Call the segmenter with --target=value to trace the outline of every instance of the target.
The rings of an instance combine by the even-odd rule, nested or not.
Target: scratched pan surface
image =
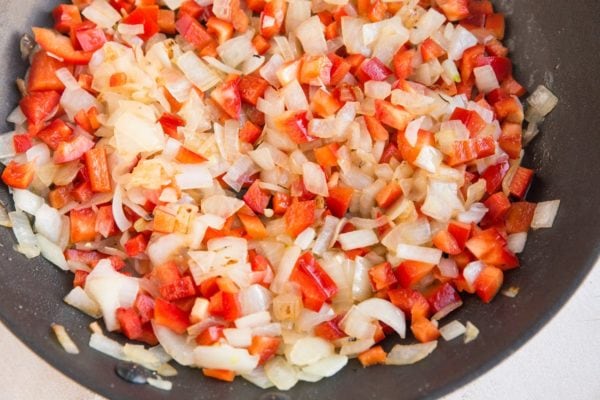
[[[600,126],[600,29],[597,24],[600,16],[600,2],[593,0],[566,1],[562,0],[495,0],[496,6],[508,16],[508,44],[511,49],[518,79],[532,91],[539,82],[548,85],[560,98],[559,106],[543,124],[541,134],[530,147],[524,164],[537,169],[535,182],[529,198],[534,201],[561,198],[561,208],[553,229],[531,233],[522,260],[523,268],[507,275],[507,285],[517,285],[522,289],[515,300],[500,296],[489,306],[469,298],[465,306],[451,317],[473,321],[481,330],[479,339],[466,346],[459,340],[443,344],[425,361],[409,367],[375,367],[363,370],[355,361],[333,378],[316,384],[300,383],[285,395],[263,391],[239,379],[230,385],[204,379],[198,370],[179,367],[172,392],[163,392],[147,386],[130,385],[114,374],[115,361],[87,347],[89,319],[63,303],[62,298],[69,290],[71,277],[41,259],[29,260],[11,250],[14,243],[13,235],[6,229],[0,232],[0,318],[22,341],[54,367],[81,384],[111,399],[295,399],[392,399],[437,398],[482,374],[513,352],[535,334],[557,311],[572,294],[597,259],[600,242],[600,214],[597,209],[600,196],[600,138],[597,133]],[[12,81],[26,72],[19,56],[17,39],[33,25],[50,25],[49,13],[59,1],[0,0],[0,60],[0,75],[6,83],[0,86],[0,117],[3,121],[19,99]],[[68,356],[50,335],[49,326],[53,321],[66,326],[81,349],[80,356]],[[6,204],[11,204],[6,189],[1,188],[0,199]],[[0,132],[10,128],[1,121]]]

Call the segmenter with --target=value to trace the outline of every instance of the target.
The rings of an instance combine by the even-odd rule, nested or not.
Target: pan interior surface
[[[553,228],[530,233],[520,269],[507,274],[506,286],[518,286],[521,290],[515,299],[499,296],[488,306],[475,299],[466,299],[467,304],[448,318],[474,322],[481,332],[477,340],[467,345],[460,340],[441,342],[436,351],[423,362],[407,367],[374,367],[363,370],[355,360],[334,377],[315,384],[301,383],[280,398],[299,400],[308,399],[432,398],[439,396],[478,376],[513,352],[542,327],[574,291],[597,259],[600,242],[600,215],[596,206],[600,195],[600,171],[597,161],[600,151],[600,138],[596,131],[600,125],[600,30],[596,18],[600,13],[600,2],[592,0],[569,2],[550,0],[502,0],[493,2],[507,17],[509,45],[516,70],[514,75],[532,92],[538,84],[546,84],[559,98],[559,105],[541,126],[540,136],[528,147],[524,166],[536,168],[536,177],[528,198],[532,201],[561,199],[561,207]],[[116,361],[88,348],[90,318],[63,303],[62,299],[71,285],[71,277],[41,259],[28,260],[12,250],[15,240],[10,230],[2,229],[0,235],[0,318],[18,337],[49,363],[76,381],[109,398],[120,399],[161,399],[170,398],[221,399],[245,399],[278,398],[240,379],[231,384],[224,384],[203,378],[198,370],[178,367],[179,375],[173,378],[173,390],[167,393],[145,386],[131,385],[118,378],[114,371]],[[0,87],[0,131],[5,132],[11,129],[4,120],[20,99],[13,81],[25,73],[26,67],[19,54],[19,38],[33,26],[51,26],[49,16],[58,1],[19,0],[2,2],[0,41],[1,71],[6,83]],[[51,322],[65,325],[82,352],[77,356],[67,355],[50,334]],[[0,190],[0,201],[13,207],[5,187]]]

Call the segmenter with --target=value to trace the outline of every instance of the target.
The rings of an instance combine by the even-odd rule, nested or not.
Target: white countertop
[[[600,380],[598,374],[600,370],[600,298],[600,263],[599,261],[584,283],[557,316],[532,339],[514,354],[483,376],[447,396],[442,400],[490,400],[503,399],[590,400],[600,398]],[[0,324],[0,398],[15,400],[103,400],[103,398],[80,386],[48,365],[13,336],[4,326]]]

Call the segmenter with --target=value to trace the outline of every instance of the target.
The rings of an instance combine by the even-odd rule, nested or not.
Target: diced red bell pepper
[[[412,318],[425,317],[429,315],[431,306],[429,304],[426,298],[418,291],[408,288],[396,288],[388,290],[388,295],[392,303],[406,314]]]
[[[411,330],[414,336],[419,342],[423,343],[430,342],[440,337],[440,333],[436,325],[431,321],[426,318],[420,317],[421,318],[416,318],[411,321]]]
[[[129,257],[134,257],[138,255],[143,253],[146,249],[148,243],[146,238],[144,234],[140,233],[139,234],[131,238],[125,243],[124,248],[126,252]]]
[[[450,118],[450,120],[458,120],[462,122],[467,128],[471,134],[472,137],[476,135],[483,129],[486,127],[486,123],[476,111],[463,109],[463,108],[456,107],[453,113]]]
[[[96,213],[90,208],[76,210],[78,209],[70,210],[70,241],[73,243],[94,241],[96,236],[95,226],[96,222]]]
[[[65,257],[67,261],[74,261],[85,264],[93,268],[99,261],[103,259],[103,255],[96,251],[86,251],[74,249],[67,249],[65,252]]]
[[[387,358],[387,354],[381,346],[377,345],[361,353],[357,357],[363,367],[367,367],[379,364],[384,364]]]
[[[338,166],[337,151],[340,146],[336,143],[331,143],[324,146],[317,148],[313,150],[315,157],[317,163],[323,168],[330,168]]]
[[[315,140],[308,132],[308,126],[307,111],[285,111],[284,113],[274,118],[274,123],[277,130],[288,135],[295,143],[300,144],[309,142]]]
[[[438,5],[446,16],[448,20],[453,22],[466,18],[470,14],[467,0],[437,0]]]
[[[193,45],[196,49],[201,50],[211,42],[214,41],[212,37],[196,19],[189,14],[180,12],[179,17],[175,25],[178,33],[187,41]]]
[[[71,137],[73,131],[64,121],[60,119],[56,119],[48,126],[37,133],[37,137],[42,141],[48,145],[52,150],[56,150],[61,142],[68,141]]]
[[[396,106],[384,100],[375,100],[375,117],[385,125],[401,131],[405,129],[409,122],[413,119],[412,114],[409,113],[400,106]]]
[[[392,63],[394,68],[394,72],[397,78],[401,80],[408,78],[413,72],[413,66],[412,68],[413,59],[416,55],[416,51],[413,49],[408,50],[403,47],[401,47],[394,56]]]
[[[66,4],[59,4],[53,11],[52,13],[55,23],[53,28],[62,33],[69,33],[72,26],[80,24],[82,21],[81,15],[79,9],[76,5]]]
[[[481,223],[482,226],[490,226],[503,221],[507,213],[510,208],[511,204],[507,196],[502,192],[497,192],[486,199],[483,203],[488,209],[488,211],[485,216]]]
[[[176,28],[175,23],[176,21],[175,16],[175,12],[171,10],[165,9],[159,9],[158,18],[157,22],[160,32],[168,35],[172,35],[176,34]]]
[[[304,306],[309,309],[318,312],[321,308],[323,303],[331,299],[338,291],[338,287],[328,274],[322,268],[310,252],[306,252],[298,259],[289,280],[298,284],[302,293]]]
[[[68,63],[80,65],[84,65],[88,64],[93,53],[79,50],[75,50],[71,41],[68,37],[62,35],[50,29],[34,27],[32,28],[35,38],[35,40],[40,46],[44,50],[55,55]]]
[[[134,307],[140,317],[141,322],[144,324],[148,322],[154,318],[154,311],[155,303],[154,299],[150,296],[146,294],[142,293],[138,293],[138,294],[134,303]]]
[[[512,63],[510,59],[506,57],[490,56],[482,56],[477,58],[477,66],[482,66],[487,65],[491,66],[494,71],[497,78],[498,82],[501,82],[508,77],[512,75]]]
[[[524,118],[523,106],[519,100],[516,96],[512,96],[505,98],[498,101],[494,104],[494,109],[496,113],[497,118],[501,121],[506,120],[504,121],[520,124],[523,122]]]
[[[239,133],[239,137],[240,141],[247,143],[254,144],[262,134],[262,129],[250,121],[248,119],[241,128]]]
[[[421,262],[408,260],[403,262],[396,268],[395,273],[399,283],[402,287],[407,288],[412,287],[431,272],[436,265]]]
[[[475,234],[465,245],[472,254],[487,265],[496,266],[503,270],[511,269],[519,266],[519,260],[511,251],[506,248],[506,240],[494,227]]]
[[[13,146],[15,150],[16,153],[23,153],[30,149],[33,145],[33,143],[30,135],[26,133],[22,134],[15,134],[13,137]]]
[[[281,343],[281,338],[277,337],[261,336],[253,336],[251,345],[248,348],[249,353],[252,355],[259,356],[259,360],[258,364],[262,365],[271,358],[275,355]]]
[[[453,153],[449,155],[446,161],[449,166],[454,166],[470,162],[474,160],[484,158],[495,154],[496,142],[492,136],[481,136],[468,139],[453,142]]]
[[[64,141],[60,142],[53,156],[54,163],[60,164],[79,159],[87,152],[94,147],[94,142],[85,136],[80,135],[68,141]]]
[[[126,17],[122,19],[122,22],[126,24],[136,25],[140,24],[144,26],[144,33],[137,35],[142,39],[146,41],[160,31],[158,22],[159,16],[159,7],[155,5],[148,5],[146,6],[139,6],[131,13]]]
[[[356,76],[359,81],[363,83],[370,80],[378,81],[382,81],[386,79],[392,74],[392,71],[376,57],[364,60],[356,72]]]
[[[111,182],[105,150],[103,147],[97,147],[90,150],[85,153],[85,161],[90,182],[91,187],[94,192],[111,192]]]
[[[220,44],[230,39],[233,35],[234,30],[233,26],[230,22],[220,19],[216,17],[212,16],[208,20],[206,24],[207,30],[210,33],[216,35],[217,39]]]
[[[509,168],[508,162],[501,162],[493,166],[488,167],[481,175],[481,179],[482,177],[486,182],[486,190],[488,194],[492,194],[496,192],[499,188]]]
[[[204,376],[226,382],[233,382],[236,375],[235,371],[218,369],[202,368],[202,372]]]
[[[288,208],[284,216],[286,225],[286,232],[291,236],[295,238],[297,236],[304,230],[312,225],[314,221],[316,205],[315,200],[298,201],[296,198]]]
[[[511,204],[511,206],[506,216],[506,230],[508,234],[523,232],[527,232],[529,230],[533,217],[536,208],[536,204],[527,202],[516,202]]]
[[[73,282],[73,287],[79,287],[84,288],[85,286],[86,281],[87,277],[89,274],[89,272],[82,270],[75,270]]]
[[[196,19],[200,19],[203,13],[205,13],[205,8],[199,5],[196,1],[192,0],[187,0],[182,3],[178,11],[178,18],[181,18],[182,14],[187,14]]]
[[[485,51],[485,45],[476,45],[465,50],[460,66],[461,78],[463,82],[468,81],[472,76],[474,67],[477,67],[478,59],[484,55]]]
[[[2,179],[5,184],[13,188],[24,189],[28,188],[35,176],[35,162],[22,163],[18,163],[14,161],[10,161],[2,173]]]
[[[110,0],[110,4],[115,10],[120,11],[124,11],[128,13],[132,11],[135,6],[136,1],[134,0]],[[82,0],[89,3],[91,2],[88,0]]]
[[[329,197],[326,198],[327,207],[335,217],[339,218],[343,218],[347,211],[349,207],[354,191],[352,188],[337,186],[329,189]]]
[[[453,304],[462,303],[461,297],[450,283],[445,283],[440,285],[427,293],[426,298],[429,303],[431,307],[432,313],[436,313],[445,308]]]
[[[212,345],[217,342],[224,337],[223,331],[224,327],[220,325],[214,325],[207,328],[199,334],[196,338],[196,344],[205,346]]]
[[[528,91],[524,87],[511,76],[508,76],[501,84],[501,88],[509,95],[514,95],[519,97],[524,95]]]
[[[178,151],[177,156],[176,154],[175,160],[183,164],[198,164],[207,160],[204,157],[190,150],[183,146],[181,146]]]
[[[315,335],[320,337],[329,341],[332,341],[348,336],[340,329],[339,324],[341,317],[337,317],[331,320],[323,322],[314,327],[314,331]]]
[[[488,31],[492,33],[496,39],[501,40],[504,38],[505,32],[505,18],[503,14],[497,13],[487,15],[486,20],[485,27]]]
[[[106,35],[102,29],[98,28],[91,28],[93,29],[78,30],[74,33],[82,50],[88,52],[93,52],[101,48],[107,41]]]
[[[390,181],[383,189],[379,191],[375,197],[375,199],[379,207],[384,208],[384,209],[390,207],[402,194],[402,190],[399,184],[395,181]]]
[[[209,313],[215,316],[221,317],[227,321],[233,321],[241,316],[241,308],[236,294],[220,291],[210,297]]]
[[[282,215],[286,213],[288,209],[291,204],[291,198],[289,194],[285,193],[278,192],[273,195],[273,210],[276,215]]]
[[[30,124],[37,125],[44,121],[55,109],[59,105],[60,95],[57,91],[41,91],[37,92],[32,92],[23,97],[20,102],[20,108]]]
[[[212,91],[210,96],[223,110],[230,117],[237,120],[239,118],[241,110],[241,99],[239,87],[240,81],[240,77],[232,75],[226,81]]]
[[[161,297],[169,301],[173,301],[191,297],[196,295],[196,290],[192,278],[188,276],[186,276],[171,283],[159,286],[159,292]]]
[[[434,59],[436,59],[444,55],[446,52],[436,41],[431,38],[428,38],[420,44],[420,51],[424,62],[428,62]]]
[[[252,44],[254,48],[259,55],[262,55],[266,53],[270,48],[270,44],[268,40],[262,36],[258,34],[254,36],[252,40]]]
[[[344,78],[350,71],[351,67],[350,63],[348,61],[334,53],[329,53],[328,58],[332,64],[330,72],[330,85],[337,86]]]
[[[425,130],[420,129],[417,134],[417,141],[415,146],[413,146],[409,143],[404,134],[398,134],[398,144],[401,156],[404,160],[411,164],[414,164],[422,149],[425,145],[432,146],[435,144],[435,139],[433,133]]]
[[[325,118],[334,114],[342,107],[342,103],[333,95],[319,88],[313,95],[310,102],[310,109],[317,115]]]
[[[67,68],[67,65],[63,62],[47,55],[45,51],[42,50],[37,52],[33,55],[27,82],[27,88],[28,92],[41,91],[61,91],[65,89],[64,84],[60,81],[56,75],[56,71],[62,68]]]
[[[487,266],[481,271],[474,284],[476,294],[481,298],[484,303],[489,303],[493,299],[500,289],[502,285],[504,273],[501,269],[491,266]]]
[[[260,14],[260,21],[259,25],[260,29],[260,34],[267,39],[269,39],[278,34],[282,28],[287,8],[287,4],[285,0],[271,0],[273,1],[266,2],[262,11]]]
[[[457,241],[451,233],[446,230],[440,230],[435,234],[433,238],[433,242],[434,246],[446,253],[451,255],[455,255],[460,254],[462,250]]]
[[[243,197],[243,199],[248,206],[255,212],[262,215],[267,207],[269,203],[270,197],[267,193],[260,188],[260,180],[256,179],[252,184]]]
[[[165,113],[160,117],[159,121],[165,133],[166,134],[173,138],[178,139],[180,136],[177,130],[178,126],[179,127],[185,126],[186,123],[184,119],[179,116],[175,114]]]
[[[58,186],[54,189],[49,192],[48,197],[49,204],[54,208],[59,209],[65,206],[69,202],[71,201],[71,192],[72,188],[69,184],[69,186]]]
[[[116,310],[116,316],[122,332],[127,338],[134,340],[139,338],[142,334],[142,324],[140,318],[134,308],[125,308],[121,307]]]
[[[265,226],[262,222],[259,217],[252,212],[246,213],[240,211],[237,215],[241,223],[247,234],[251,239],[258,240],[265,239],[268,235],[268,233]]]
[[[93,195],[93,192],[90,185],[89,180],[85,180],[78,184],[72,189],[71,194],[74,200],[80,203],[85,203],[91,199]]]
[[[245,75],[240,78],[239,84],[239,90],[241,98],[243,101],[254,106],[256,106],[258,99],[263,96],[265,90],[269,87],[269,83],[264,79],[257,75]]]
[[[502,132],[499,138],[498,142],[500,147],[508,154],[511,159],[518,159],[520,156],[522,148],[522,125],[520,124],[506,122],[502,124]]]
[[[385,141],[389,139],[389,133],[387,130],[375,117],[366,115],[365,114],[364,118],[366,126],[368,131],[374,141]]]
[[[525,196],[531,184],[533,178],[534,172],[533,170],[519,166],[516,171],[509,186],[510,194],[514,196],[519,199],[523,199]]]
[[[391,265],[388,261],[374,266],[370,268],[368,272],[372,288],[376,291],[384,289],[396,283],[397,280]]]
[[[160,325],[164,326],[179,334],[182,334],[186,332],[187,328],[190,324],[189,315],[174,304],[166,301],[160,298],[155,299],[154,314],[154,321]]]

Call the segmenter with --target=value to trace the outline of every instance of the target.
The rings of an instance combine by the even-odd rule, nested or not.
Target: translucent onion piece
[[[438,341],[431,341],[431,342],[408,345],[395,345],[388,354],[385,363],[388,365],[410,365],[422,360],[434,351],[437,346]]]

